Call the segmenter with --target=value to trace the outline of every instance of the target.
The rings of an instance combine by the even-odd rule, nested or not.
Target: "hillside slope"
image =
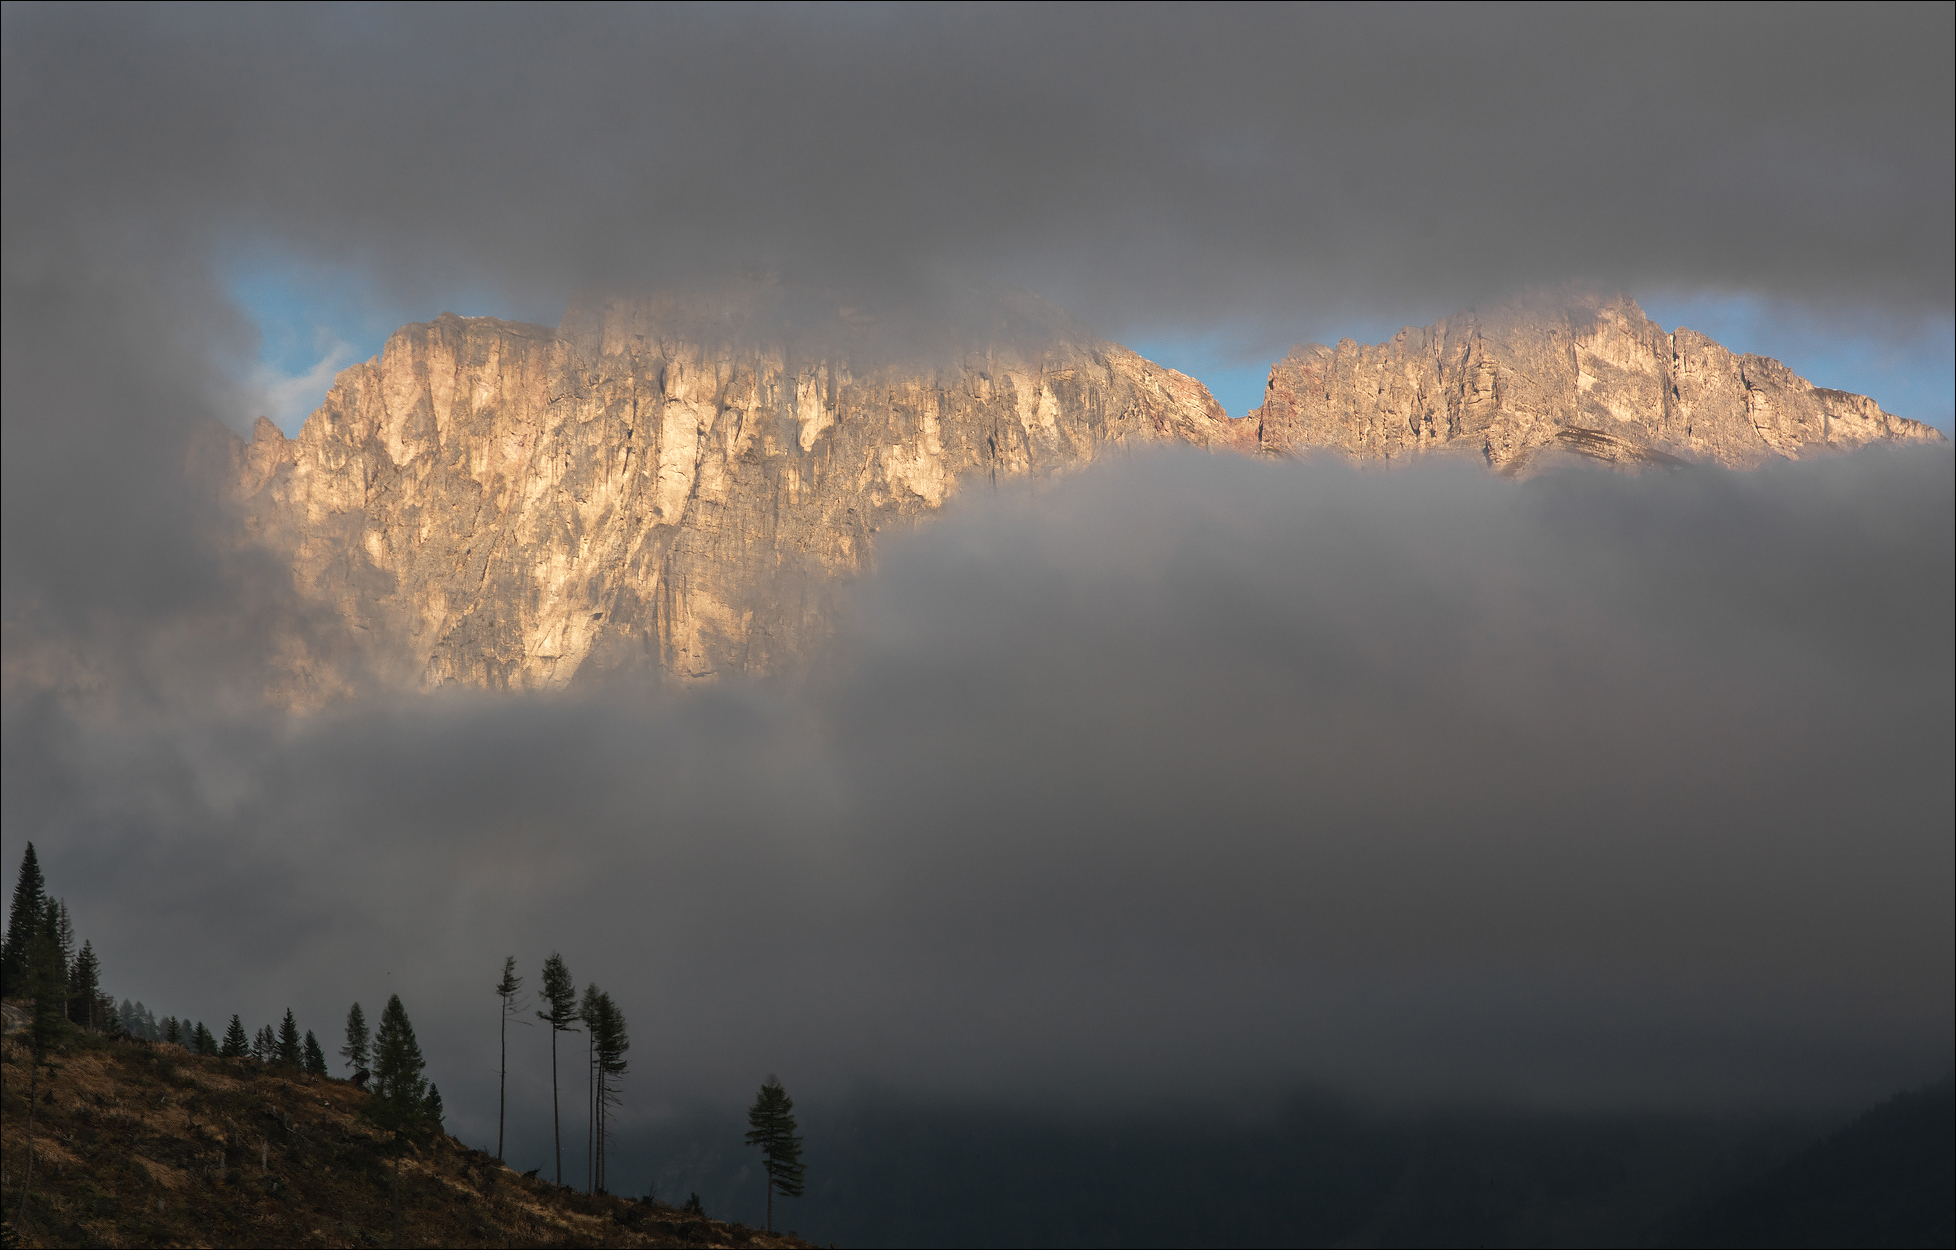
[[[1720,1197],[1697,1216],[1673,1243],[1680,1246],[1891,1247],[1944,1247],[1956,1243],[1956,1079],[1947,1078],[1934,1086],[1897,1094],[1766,1176]]]
[[[77,1033],[42,1073],[34,1127],[35,1173],[19,1231],[24,1246],[798,1246],[810,1244],[650,1203],[583,1194],[519,1174],[446,1136],[407,1150],[399,1159],[398,1196],[393,1147],[360,1118],[366,1095],[348,1083],[238,1060],[192,1057],[176,1046],[111,1041]],[[8,1036],[3,1047],[4,1125],[0,1135],[0,1193],[10,1223],[26,1180],[28,1055],[19,1037]]]

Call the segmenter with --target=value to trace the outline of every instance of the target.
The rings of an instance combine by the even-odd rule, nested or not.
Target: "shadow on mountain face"
[[[1703,1118],[1651,1115],[1466,1113],[1387,1116],[1322,1102],[1298,1102],[1264,1121],[1228,1123],[1216,1118],[1050,1116],[884,1102],[829,1113],[818,1105],[804,1110],[810,1185],[804,1200],[776,1203],[776,1222],[816,1240],[866,1246],[1659,1245],[1707,1192],[1724,1192],[1768,1172],[1814,1140],[1822,1126],[1792,1117]],[[761,1178],[727,1127],[700,1120],[634,1143],[663,1199],[698,1191],[716,1218],[758,1220]]]
[[[1946,1247],[1956,1243],[1956,1075],[1928,1088],[1898,1094],[1765,1176],[1722,1196],[1688,1223],[1675,1243],[1682,1246],[1891,1247]]]

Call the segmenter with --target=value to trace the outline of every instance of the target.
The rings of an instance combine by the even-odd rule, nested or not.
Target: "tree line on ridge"
[[[248,1033],[239,1015],[232,1015],[221,1039],[202,1021],[156,1016],[139,1002],[118,1004],[101,989],[101,963],[88,940],[76,951],[71,917],[64,902],[49,895],[34,846],[27,844],[15,886],[0,956],[0,998],[30,1002],[30,1109],[27,1128],[31,1153],[33,1093],[39,1072],[64,1023],[105,1035],[180,1046],[194,1055],[249,1061],[329,1078],[328,1057],[312,1029],[302,1032],[289,1007],[280,1022]],[[554,951],[542,964],[535,1018],[550,1029],[554,1180],[564,1185],[559,1043],[565,1034],[582,1034],[585,1041],[587,1191],[607,1193],[613,1112],[620,1105],[630,1043],[625,1015],[610,994],[591,982],[580,995],[564,958]],[[396,1159],[408,1142],[445,1131],[441,1091],[425,1076],[426,1062],[400,997],[391,995],[373,1032],[358,1001],[349,1010],[338,1055],[351,1071],[347,1079],[370,1095],[364,1114],[397,1144]],[[770,1232],[773,1197],[801,1197],[805,1171],[793,1103],[778,1078],[770,1073],[749,1110],[746,1143],[761,1150]],[[506,957],[494,991],[501,1001],[497,1160],[505,1158],[509,1023],[531,1024],[514,955]],[[698,1210],[697,1194],[687,1206]]]

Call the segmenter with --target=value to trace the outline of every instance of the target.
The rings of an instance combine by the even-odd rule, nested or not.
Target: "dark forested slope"
[[[29,1055],[17,1035],[4,1043],[4,1131],[0,1133],[0,1188],[7,1218],[25,1246],[789,1246],[809,1244],[653,1203],[582,1194],[512,1172],[492,1157],[440,1134],[401,1151],[360,1114],[368,1096],[348,1083],[242,1060],[192,1057],[176,1046],[110,1040],[75,1030],[40,1074],[33,1119],[35,1167],[27,1196]]]

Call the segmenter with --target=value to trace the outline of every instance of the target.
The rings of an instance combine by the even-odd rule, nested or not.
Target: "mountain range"
[[[260,417],[249,440],[231,436],[221,470],[249,536],[289,567],[298,593],[361,640],[365,663],[399,686],[548,690],[651,670],[688,682],[791,668],[831,631],[840,586],[870,568],[885,536],[912,528],[967,491],[1044,478],[1157,443],[1246,455],[1339,454],[1361,462],[1434,454],[1466,456],[1504,474],[1526,474],[1573,456],[1629,467],[1704,464],[1743,468],[1879,443],[1943,442],[1935,428],[1888,413],[1867,397],[1815,387],[1773,358],[1735,354],[1688,328],[1666,333],[1626,296],[1537,295],[1400,332],[1385,344],[1301,345],[1273,366],[1262,406],[1231,419],[1200,382],[1104,340],[1032,296],[995,297],[953,334],[928,338],[896,319],[832,301],[811,316],[765,280],[698,293],[576,299],[557,328],[451,314],[396,330],[378,357],[346,369],[294,439]],[[322,655],[295,657],[292,702],[329,699],[342,679]]]

